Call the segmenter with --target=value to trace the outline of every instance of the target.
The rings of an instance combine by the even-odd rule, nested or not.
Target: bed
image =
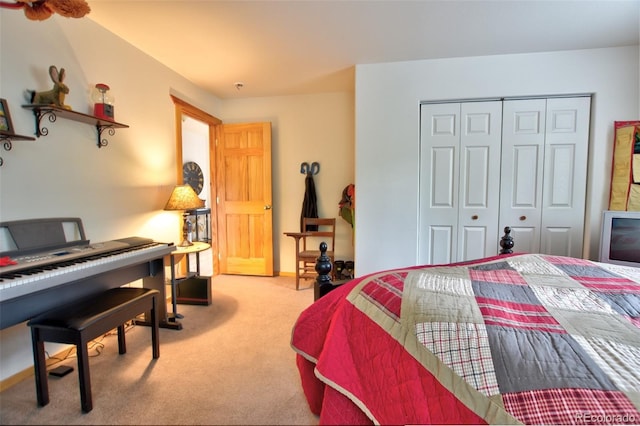
[[[465,263],[396,269],[359,277],[326,294],[301,313],[293,329],[291,341],[304,392],[312,412],[318,415],[322,424],[640,424],[640,269],[599,263],[573,258],[536,254],[509,254]]]

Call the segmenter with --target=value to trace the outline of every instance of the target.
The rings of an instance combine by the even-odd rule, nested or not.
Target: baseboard
[[[21,382],[34,376],[34,370],[33,366],[31,366],[1,381],[0,382],[0,392],[4,391]],[[67,349],[62,350],[53,356],[46,359],[47,367],[60,362],[60,358],[64,357],[69,351],[69,348],[73,348],[73,345],[69,345]]]

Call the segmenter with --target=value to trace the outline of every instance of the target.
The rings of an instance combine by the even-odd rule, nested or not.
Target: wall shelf
[[[83,123],[94,125],[97,131],[97,146],[100,148],[108,144],[108,140],[102,137],[104,131],[107,131],[110,136],[114,136],[116,128],[128,128],[129,126],[124,124],[67,109],[53,105],[33,104],[23,105],[23,108],[32,110],[34,114],[36,122],[36,137],[45,136],[48,134],[48,129],[42,125],[42,121],[46,116],[50,123],[55,122],[58,116],[67,119]]]
[[[4,131],[0,131],[0,141],[2,141],[3,147],[6,151],[10,151],[12,148],[12,140],[30,140],[32,141],[36,139],[33,137],[21,135]],[[3,158],[0,156],[0,166],[2,166],[4,162]]]

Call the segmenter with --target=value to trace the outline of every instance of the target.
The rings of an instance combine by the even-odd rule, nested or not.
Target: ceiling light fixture
[[[239,92],[244,86],[244,83],[240,82],[235,82],[234,85]]]
[[[25,16],[29,19],[41,21],[47,19],[55,13],[68,18],[80,18],[90,12],[90,7],[85,0],[16,0],[15,2],[5,1],[0,1],[0,8],[15,9],[24,9]]]

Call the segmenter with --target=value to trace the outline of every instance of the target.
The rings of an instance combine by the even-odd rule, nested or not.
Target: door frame
[[[174,120],[175,124],[176,158],[176,172],[177,182],[183,184],[183,172],[182,168],[183,160],[182,146],[183,142],[182,135],[182,117],[187,116],[202,122],[208,126],[209,164],[210,199],[212,204],[210,217],[212,261],[213,267],[213,275],[219,274],[219,248],[217,244],[218,236],[217,215],[215,203],[217,196],[215,181],[216,171],[216,151],[215,147],[216,133],[217,126],[221,125],[222,121],[215,117],[175,96],[170,94],[172,100],[175,108],[175,116]]]

